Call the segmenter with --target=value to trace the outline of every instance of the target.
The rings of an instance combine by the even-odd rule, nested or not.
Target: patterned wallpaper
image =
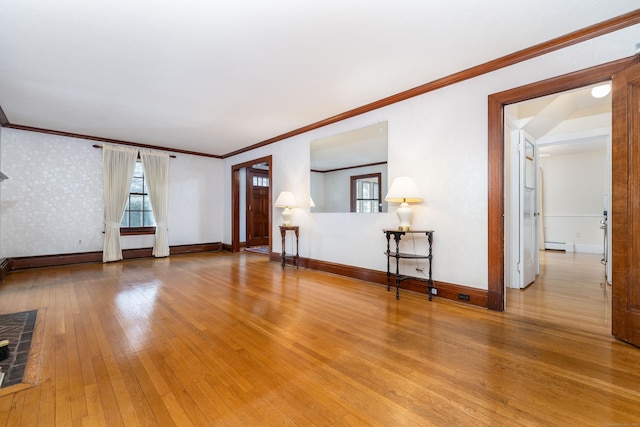
[[[16,257],[101,251],[103,246],[103,212],[102,151],[91,146],[96,142],[81,139],[3,128],[0,137],[0,169],[11,178],[0,185],[0,257]],[[222,241],[223,215],[222,178],[223,162],[219,159],[182,154],[170,160],[169,214],[168,219],[170,245],[206,243]],[[149,247],[153,244],[153,236],[126,236],[121,239],[123,249]]]
[[[92,141],[4,128],[0,150],[1,170],[10,177],[2,185],[0,209],[1,248],[3,257],[13,257],[95,251],[102,249],[103,235],[102,151],[92,147]]]

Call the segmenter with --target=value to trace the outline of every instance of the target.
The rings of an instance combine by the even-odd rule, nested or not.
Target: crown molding
[[[221,156],[210,154],[177,149],[133,142],[99,137],[60,131],[35,127],[11,124],[4,124],[3,127],[20,130],[54,135],[74,138],[100,142],[124,145],[170,152],[215,158],[221,158]]]

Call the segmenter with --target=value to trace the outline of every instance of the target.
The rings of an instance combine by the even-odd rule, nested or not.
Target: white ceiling
[[[608,140],[611,134],[612,104],[611,92],[606,97],[598,98],[593,97],[591,93],[592,88],[603,83],[599,83],[575,90],[547,96],[511,105],[505,109],[505,114],[513,126],[518,129],[523,129],[536,141],[542,155],[574,155],[578,153],[597,151],[606,151]]]
[[[92,1],[4,0],[0,1],[0,106],[11,124],[67,132],[216,155],[224,155],[349,110],[611,18],[638,9],[638,0],[492,0],[406,1],[356,0],[217,0],[96,0]]]

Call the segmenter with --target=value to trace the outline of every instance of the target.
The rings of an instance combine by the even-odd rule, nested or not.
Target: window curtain
[[[120,225],[130,190],[138,153],[138,149],[103,144],[103,171],[105,226],[105,232],[103,250],[103,262],[117,261],[122,259],[122,254],[120,240]]]
[[[141,150],[140,155],[142,162],[146,184],[156,224],[155,240],[153,248],[153,255],[156,257],[164,257],[169,256],[170,252],[169,248],[167,224],[168,200],[169,176],[169,155],[165,153]]]

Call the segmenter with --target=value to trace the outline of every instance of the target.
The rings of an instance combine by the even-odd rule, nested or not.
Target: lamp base
[[[291,226],[291,218],[292,214],[291,210],[287,207],[285,207],[282,213],[282,226],[288,227]]]
[[[397,215],[400,221],[398,229],[401,231],[409,231],[411,228],[411,221],[413,213],[412,209],[408,203],[404,202],[400,205],[397,211]]]

